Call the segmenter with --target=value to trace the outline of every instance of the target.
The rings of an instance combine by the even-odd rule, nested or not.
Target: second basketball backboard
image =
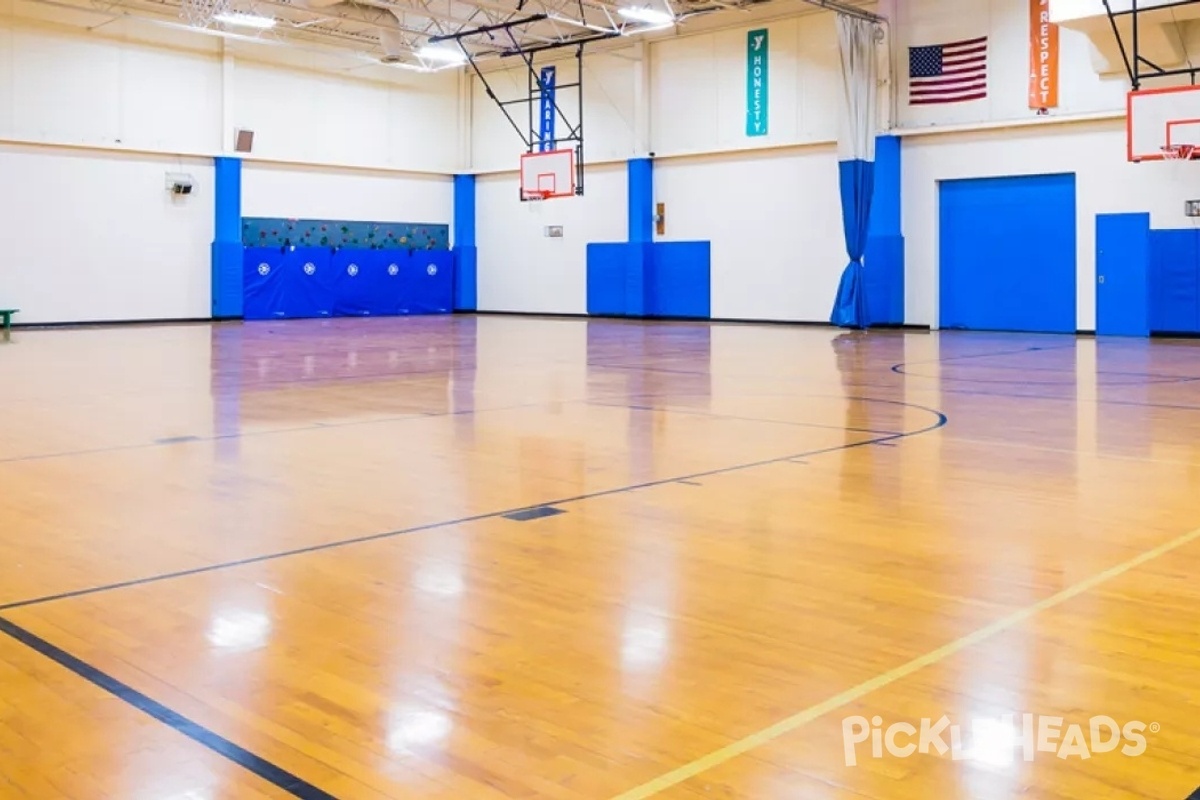
[[[1131,162],[1163,160],[1171,155],[1165,148],[1200,146],[1200,86],[1189,85],[1157,88],[1130,92],[1128,96],[1127,134],[1128,158]],[[1200,157],[1200,148],[1189,156]]]

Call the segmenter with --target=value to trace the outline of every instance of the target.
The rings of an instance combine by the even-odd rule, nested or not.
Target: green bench
[[[20,309],[0,309],[0,318],[2,318],[4,330],[9,330],[11,327],[11,319],[12,315],[18,313]]]

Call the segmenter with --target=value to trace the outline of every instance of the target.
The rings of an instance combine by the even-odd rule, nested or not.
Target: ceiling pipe
[[[801,0],[807,4],[877,24],[886,24],[886,18],[872,12],[859,8],[841,0]]]

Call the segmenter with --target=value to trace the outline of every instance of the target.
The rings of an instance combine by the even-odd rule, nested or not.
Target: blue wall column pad
[[[625,315],[633,317],[643,317],[647,315],[649,306],[648,300],[651,289],[653,250],[653,244],[646,242],[631,242],[626,245],[626,257],[624,265],[625,301]]]
[[[629,159],[627,166],[628,196],[628,241],[635,243],[647,243],[653,241],[654,229],[654,219],[653,161],[649,158]]]
[[[868,239],[864,260],[864,273],[868,311],[868,317],[872,324],[899,325],[904,323],[905,240],[901,235],[872,235]]]
[[[869,225],[869,236],[902,235],[901,203],[902,199],[901,180],[902,176],[901,157],[901,138],[896,136],[881,136],[876,138],[876,153],[873,195]]]
[[[476,246],[476,180],[474,175],[455,175],[453,183],[454,194],[453,203],[454,247]]]
[[[477,309],[476,188],[476,179],[474,175],[455,175],[453,184],[454,190],[453,224],[454,228],[454,268],[453,309],[457,311],[473,311]]]
[[[211,268],[212,316],[216,318],[230,318],[243,316],[243,291],[242,276],[243,270],[241,196],[241,158],[217,157],[214,161],[214,194],[215,234],[211,252]]]
[[[475,311],[477,307],[477,248],[473,246],[462,246],[456,245],[453,250],[454,260],[454,311]]]
[[[1150,332],[1150,215],[1146,213],[1134,214],[1101,214],[1096,216],[1096,334],[1101,335],[1134,336],[1148,336]]]
[[[1200,231],[1192,229],[1172,230],[1153,230],[1149,231],[1150,297],[1150,328],[1154,333],[1200,333]]]
[[[685,241],[681,242],[662,242],[652,245],[649,269],[646,315],[651,316],[711,319],[711,243],[707,241]]]

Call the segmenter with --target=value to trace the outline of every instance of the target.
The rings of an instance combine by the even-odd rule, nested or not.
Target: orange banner
[[[1033,109],[1045,109],[1057,107],[1058,103],[1059,58],[1059,27],[1049,21],[1049,0],[1029,0],[1030,8],[1030,62],[1029,85],[1029,107]]]

